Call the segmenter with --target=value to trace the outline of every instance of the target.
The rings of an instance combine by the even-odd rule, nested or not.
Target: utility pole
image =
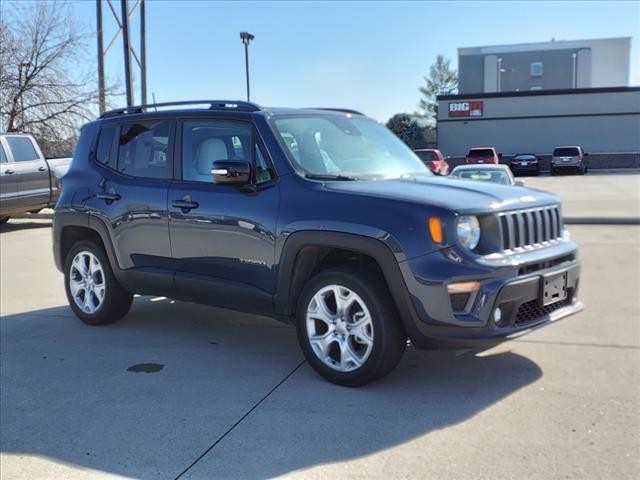
[[[129,20],[127,0],[121,0],[121,14],[123,38],[124,62],[126,93],[126,98],[127,106],[133,106],[133,83],[131,75],[131,53],[130,48],[129,25]]]
[[[96,7],[97,31],[98,73],[98,87],[99,109],[100,114],[104,114],[106,107],[104,73],[103,34],[102,9],[102,4],[101,0],[96,0]]]
[[[135,4],[129,9],[129,0],[120,0],[121,6],[119,14],[113,4],[117,0],[96,0],[97,39],[98,61],[98,91],[100,114],[104,113],[106,106],[104,59],[122,33],[123,44],[126,100],[128,107],[134,104],[134,88],[132,66],[132,57],[137,64],[140,74],[140,98],[142,104],[146,104],[147,93],[146,58],[146,23],[145,0],[136,0]],[[103,42],[103,24],[102,7],[105,2],[108,7],[118,27],[118,29],[105,49]],[[140,37],[139,41],[140,55],[138,56],[131,40],[130,27],[130,21],[138,8],[140,9],[139,15],[140,19]]]
[[[256,37],[248,32],[241,32],[240,37],[244,45],[245,55],[245,60],[246,82],[247,101],[250,101],[250,91],[249,70],[248,49],[250,42]]]

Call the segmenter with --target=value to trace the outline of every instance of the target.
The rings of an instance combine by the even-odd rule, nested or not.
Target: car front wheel
[[[70,306],[77,317],[85,323],[92,325],[100,325],[115,322],[124,316],[130,308],[133,296],[121,287],[114,276],[107,257],[103,250],[91,241],[79,241],[71,249],[67,255],[65,262],[65,289]]]
[[[322,272],[314,277],[307,285],[298,303],[297,320],[298,337],[303,353],[314,370],[330,382],[347,386],[360,386],[381,378],[393,370],[400,360],[406,347],[406,335],[386,287],[376,276],[348,268],[337,268]]]

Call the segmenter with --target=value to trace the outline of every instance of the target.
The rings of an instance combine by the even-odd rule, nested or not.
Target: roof
[[[508,166],[504,164],[462,164],[462,165],[455,166],[453,170],[497,170],[495,169],[502,170],[509,170]]]
[[[640,87],[603,87],[599,88],[587,88],[565,89],[533,90],[484,93],[472,93],[445,95],[436,96],[438,101],[447,100],[483,99],[498,98],[538,96],[562,95],[583,94],[619,93],[632,92],[640,92]]]
[[[102,114],[100,118],[108,118],[119,117],[123,115],[131,115],[173,113],[179,113],[196,111],[237,112],[252,113],[261,112],[277,114],[294,114],[307,113],[311,111],[315,111],[325,113],[340,113],[350,115],[363,115],[362,113],[352,109],[319,107],[309,108],[264,108],[253,102],[234,100],[192,100],[190,101],[181,101],[129,106],[111,110]]]
[[[587,48],[593,46],[617,44],[630,46],[631,37],[617,37],[613,38],[590,39],[578,40],[556,40],[515,44],[495,45],[471,47],[464,47],[458,48],[458,56],[471,55],[480,55],[506,53],[531,51],[550,50],[555,50],[581,48]]]

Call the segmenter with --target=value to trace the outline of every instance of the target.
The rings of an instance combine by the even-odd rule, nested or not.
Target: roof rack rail
[[[102,114],[100,118],[112,117],[117,115],[139,113],[155,108],[157,110],[158,107],[182,106],[193,105],[209,105],[209,109],[214,110],[230,110],[250,112],[260,111],[261,107],[254,103],[245,101],[231,100],[195,100],[191,101],[183,101],[156,103],[150,104],[131,106],[111,110]]]
[[[365,116],[362,112],[355,110],[351,109],[339,108],[315,107],[317,108],[310,108],[314,110],[332,111],[345,113],[354,114],[358,115]]]

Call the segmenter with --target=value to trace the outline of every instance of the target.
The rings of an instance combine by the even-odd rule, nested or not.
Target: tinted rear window
[[[579,156],[579,149],[575,147],[565,147],[563,148],[558,148],[554,149],[553,156]]]
[[[537,158],[533,155],[517,155],[513,158],[516,160],[534,160]]]
[[[117,169],[121,172],[131,176],[153,178],[169,178],[170,174],[168,158],[169,152],[169,140],[170,122],[145,122],[120,126]]]
[[[111,126],[102,128],[99,139],[96,151],[96,161],[106,166],[110,166],[115,167],[115,165],[112,165],[112,149],[115,132],[115,127]]]
[[[474,149],[469,151],[468,156],[471,157],[492,157],[495,155],[494,154],[493,150],[489,149]]]
[[[421,160],[426,161],[436,161],[437,159],[435,152],[429,151],[415,151],[416,154]]]
[[[30,138],[26,137],[8,136],[6,140],[13,155],[14,162],[18,162],[36,160],[39,158],[37,153]]]

